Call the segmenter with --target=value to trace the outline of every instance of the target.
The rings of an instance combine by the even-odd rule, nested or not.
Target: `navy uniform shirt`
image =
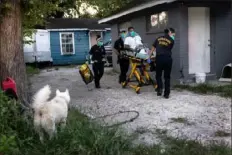
[[[174,44],[174,40],[168,35],[166,35],[164,36],[158,37],[155,41],[153,45],[156,49],[156,56],[164,55],[167,56],[171,56],[172,54],[171,50],[172,50]]]
[[[106,53],[104,46],[101,46],[96,45],[92,46],[92,47],[89,53],[91,56],[92,54],[92,61],[102,62],[102,60]]]
[[[119,38],[119,39],[115,41],[114,48],[115,49],[119,52],[120,55],[121,53],[121,51],[124,50],[124,43],[122,38]],[[120,58],[120,56],[118,56],[118,61]]]
[[[120,54],[120,51],[124,49],[124,43],[122,39],[123,38],[119,38],[119,39],[115,41],[114,47]]]

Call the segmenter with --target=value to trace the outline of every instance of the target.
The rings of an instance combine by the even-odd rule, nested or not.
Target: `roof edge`
[[[48,31],[85,31],[89,30],[96,31],[104,31],[111,30],[111,28],[99,29],[95,29],[81,28],[60,28],[56,29],[45,29]]]
[[[143,5],[133,7],[125,11],[123,11],[114,15],[104,18],[98,21],[98,24],[103,24],[110,21],[121,17],[135,12],[143,10],[147,8],[153,7],[160,4],[167,3],[171,3],[176,1],[178,0],[152,0],[152,1],[142,4]]]
[[[55,29],[46,29],[49,31],[80,31],[89,30],[86,28],[59,28]]]

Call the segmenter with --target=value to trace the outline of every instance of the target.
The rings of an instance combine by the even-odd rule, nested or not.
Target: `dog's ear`
[[[56,95],[60,94],[60,92],[58,88],[56,91]]]

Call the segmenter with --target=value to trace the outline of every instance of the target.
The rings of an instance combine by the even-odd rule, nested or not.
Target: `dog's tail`
[[[34,96],[33,99],[32,108],[35,110],[37,110],[41,108],[41,106],[42,108],[45,103],[46,105],[46,103],[50,97],[51,91],[51,89],[49,85],[47,85],[45,86],[38,91]]]

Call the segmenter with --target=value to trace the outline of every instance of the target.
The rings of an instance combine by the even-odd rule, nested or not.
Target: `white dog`
[[[49,135],[50,139],[53,137],[56,132],[56,125],[59,124],[63,127],[65,127],[68,113],[68,105],[70,101],[70,97],[68,89],[67,88],[65,92],[60,92],[57,88],[56,92],[56,96],[53,99],[49,101],[50,96],[51,92],[51,89],[49,85],[46,85],[35,94],[34,99],[32,105],[33,110],[34,108],[34,125],[37,132],[39,133],[40,139],[42,142],[43,140],[44,135],[43,134],[43,130]]]

